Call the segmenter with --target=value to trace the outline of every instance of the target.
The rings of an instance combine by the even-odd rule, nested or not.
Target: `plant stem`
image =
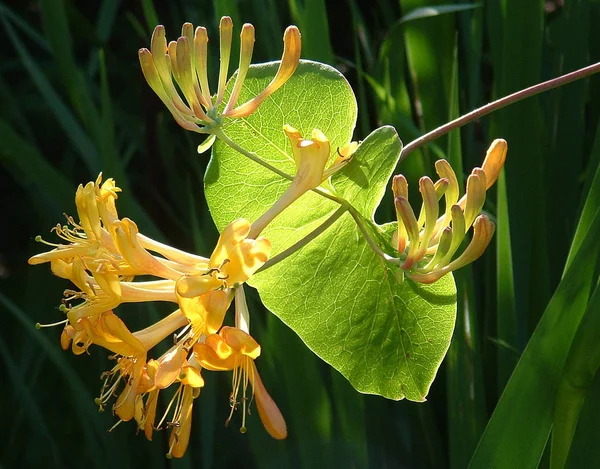
[[[367,242],[371,248],[374,252],[376,254],[383,258],[385,261],[399,265],[401,263],[401,259],[393,257],[387,254],[379,248],[375,242],[370,236],[363,224],[359,214],[353,206],[349,205],[348,210],[361,232]]]
[[[466,114],[412,141],[405,146],[401,153],[400,162],[413,151],[435,139],[444,135],[455,129],[486,115],[516,102],[543,92],[572,82],[591,75],[600,72],[600,62],[553,79],[532,86],[499,99]]]
[[[271,171],[284,178],[284,179],[293,180],[293,176],[291,176],[268,163],[260,158],[255,154],[246,150],[228,137],[221,129],[217,129],[214,131],[214,135],[232,148],[253,161]]]
[[[267,261],[261,268],[256,271],[257,273],[261,271],[269,268],[282,261],[293,254],[316,238],[321,234],[340,218],[348,209],[348,204],[342,204],[327,220],[306,236],[288,248]]]

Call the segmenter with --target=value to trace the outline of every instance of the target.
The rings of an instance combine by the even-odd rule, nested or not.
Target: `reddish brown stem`
[[[400,162],[413,151],[418,148],[441,136],[445,135],[451,131],[490,113],[521,100],[586,77],[596,73],[600,71],[600,62],[575,71],[547,81],[532,86],[499,99],[466,114],[410,142],[403,148],[400,159]]]

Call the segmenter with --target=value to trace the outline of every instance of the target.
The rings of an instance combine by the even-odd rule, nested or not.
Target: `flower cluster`
[[[169,110],[179,125],[185,129],[200,133],[210,133],[211,128],[220,124],[223,117],[236,118],[246,117],[256,110],[260,104],[283,85],[294,73],[299,63],[301,47],[300,31],[294,26],[289,26],[284,33],[284,49],[279,68],[275,76],[263,91],[244,104],[238,105],[237,101],[244,81],[250,66],[254,43],[254,28],[250,23],[242,26],[239,66],[233,87],[226,104],[223,105],[227,81],[232,41],[233,24],[230,17],[223,17],[220,22],[220,67],[217,94],[212,96],[209,88],[207,66],[207,50],[208,36],[205,27],[198,27],[194,30],[192,23],[184,23],[180,38],[167,44],[164,25],[156,26],[152,37],[150,50],[143,48],[139,50],[139,58],[142,70],[149,85]],[[177,90],[175,83],[179,89],[183,98]]]
[[[426,284],[435,282],[443,276],[472,262],[481,256],[489,244],[495,230],[495,224],[485,215],[480,215],[485,200],[486,192],[496,181],[504,164],[507,150],[506,140],[496,139],[489,148],[481,168],[474,168],[467,180],[465,195],[459,200],[459,185],[454,171],[446,160],[437,160],[435,167],[440,179],[435,183],[428,177],[422,177],[418,183],[423,202],[418,219],[415,215],[408,200],[408,186],[406,178],[402,175],[394,176],[392,183],[398,226],[393,238],[394,244],[403,261],[400,266],[402,272],[410,279]],[[473,228],[473,236],[467,247],[457,258],[453,259],[471,225]],[[439,201],[444,196],[445,212],[439,217]]]
[[[261,419],[269,433],[276,438],[285,438],[287,434],[285,422],[278,408],[267,392],[258,374],[254,361],[260,354],[261,348],[250,335],[244,321],[236,321],[236,327],[223,327],[224,317],[234,297],[240,294],[242,284],[267,261],[272,246],[266,238],[249,239],[250,223],[243,219],[235,220],[224,229],[210,258],[206,258],[181,251],[144,236],[131,219],[118,217],[115,202],[120,190],[111,178],[105,181],[99,176],[97,180],[77,189],[75,200],[79,222],[68,216],[66,226],[57,225],[53,230],[67,244],[53,244],[37,239],[55,248],[28,259],[31,265],[49,262],[53,273],[72,282],[76,288],[66,290],[60,309],[67,315],[60,343],[65,350],[71,347],[75,354],[82,354],[94,344],[114,353],[115,366],[104,374],[104,383],[96,402],[102,411],[115,396],[112,408],[121,421],[135,420],[149,440],[154,430],[171,426],[169,456],[182,457],[189,441],[193,403],[204,384],[203,371],[233,370],[232,413],[241,401],[246,412],[248,385],[252,388]],[[168,301],[177,308],[169,315],[147,328],[132,333],[115,311],[122,302]],[[164,416],[157,421],[158,393],[172,385],[177,388]],[[152,348],[175,333],[175,343],[162,356],[152,357]],[[137,280],[141,276],[153,276],[156,280]]]

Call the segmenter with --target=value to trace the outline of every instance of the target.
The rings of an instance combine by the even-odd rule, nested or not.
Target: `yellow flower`
[[[230,293],[223,290],[212,290],[200,296],[189,298],[179,297],[180,310],[187,320],[187,326],[177,337],[177,341],[169,350],[156,360],[156,367],[153,377],[153,384],[159,389],[165,389],[177,380],[196,387],[202,386],[203,382],[194,365],[194,360],[191,353],[193,347],[198,341],[202,341],[207,335],[215,333],[220,328],[233,297]]]
[[[327,168],[327,164],[332,158],[330,142],[324,134],[318,129],[313,129],[311,140],[304,139],[299,131],[288,125],[284,125],[283,130],[290,142],[297,171],[292,182],[286,191],[267,212],[262,215],[252,226],[250,237],[255,237],[279,214],[308,191],[315,189],[336,172],[349,163],[358,146],[358,142],[350,142],[341,149],[336,149],[336,156]]]
[[[111,397],[117,394],[121,380],[126,380],[124,388],[120,393],[113,409],[122,421],[127,421],[134,417],[135,402],[146,361],[147,352],[164,339],[170,336],[173,332],[187,324],[187,318],[178,310],[155,324],[132,334],[122,320],[111,311],[107,311],[92,319],[87,317],[82,318],[72,325],[66,326],[61,337],[61,346],[66,350],[72,340],[72,349],[77,355],[85,351],[93,344],[100,346],[116,354],[117,364],[110,372],[105,373],[106,378],[100,396],[96,401],[102,410]]]
[[[233,378],[231,400],[231,411],[227,423],[231,420],[233,412],[238,406],[238,396],[241,388],[241,400],[243,411],[241,432],[246,432],[245,421],[248,385],[252,386],[252,397],[255,398],[260,418],[269,434],[276,439],[285,439],[287,435],[287,428],[282,414],[264,386],[256,368],[254,361],[261,353],[260,347],[250,335],[239,329],[231,327],[223,327],[218,334],[213,334],[207,337],[205,343],[199,343],[194,346],[194,353],[201,366],[211,371],[218,371],[233,370]]]
[[[284,50],[278,71],[273,79],[262,92],[244,104],[237,106],[237,100],[251,62],[254,42],[254,28],[250,23],[242,26],[240,58],[237,76],[230,96],[222,111],[220,111],[226,86],[231,48],[233,24],[229,17],[222,17],[220,24],[220,69],[217,94],[212,97],[208,83],[207,60],[207,30],[203,27],[197,27],[195,31],[191,23],[184,23],[180,39],[167,43],[164,26],[160,25],[155,28],[151,42],[151,50],[143,48],[139,52],[139,59],[143,73],[149,85],[167,107],[179,125],[188,130],[204,133],[208,130],[202,126],[209,127],[219,125],[222,117],[238,118],[248,116],[257,109],[260,104],[279,88],[293,75],[299,62],[301,46],[300,33],[295,26],[288,27],[284,34]],[[181,91],[182,98],[176,88]]]
[[[271,250],[271,243],[265,238],[249,239],[250,223],[244,219],[235,220],[225,228],[210,258],[189,254],[153,240],[141,234],[133,220],[119,218],[115,202],[120,191],[111,178],[103,183],[101,174],[96,181],[78,187],[75,198],[79,222],[68,216],[66,226],[57,226],[54,230],[65,244],[49,244],[53,249],[30,258],[29,263],[34,265],[48,262],[54,274],[71,281],[77,289],[66,290],[60,309],[67,314],[60,342],[63,349],[71,348],[77,356],[87,351],[94,344],[111,352],[116,363],[111,370],[103,373],[104,383],[96,402],[102,411],[112,398],[116,398],[112,408],[121,421],[135,420],[148,439],[152,438],[153,430],[166,424],[170,429],[168,457],[182,457],[189,442],[193,402],[204,385],[201,365],[194,351],[195,346],[202,344],[221,329],[225,315],[238,289],[266,262]],[[180,307],[165,318],[137,332],[132,332],[113,310],[123,302],[164,301],[176,303]],[[252,364],[245,365],[258,396],[259,410],[267,423],[271,419],[274,434],[282,434],[273,406]],[[159,392],[177,382],[178,388],[157,426],[155,422]],[[174,344],[160,357],[147,359],[155,345],[174,334]],[[140,275],[151,276],[156,280],[135,281]]]
[[[266,238],[248,239],[251,227],[250,223],[244,219],[237,219],[232,222],[224,229],[208,262],[208,269],[202,273],[183,276],[177,281],[177,294],[182,297],[189,298],[200,296],[209,291],[219,288],[234,288],[244,283],[257,270],[266,262],[271,251],[271,244]]]
[[[33,265],[60,260],[70,263],[75,259],[80,259],[84,268],[91,273],[97,283],[109,287],[105,289],[118,294],[118,276],[133,277],[137,275],[151,275],[176,281],[182,274],[207,270],[207,259],[181,251],[153,240],[139,233],[137,225],[129,218],[119,219],[115,204],[119,190],[112,178],[103,183],[101,173],[95,182],[90,182],[84,186],[80,185],[76,193],[75,199],[79,220],[79,224],[71,217],[67,217],[68,224],[64,226],[57,225],[52,231],[69,244],[53,244],[43,241],[56,249],[29,258],[29,264]],[[161,254],[161,256],[151,255],[148,250]]]
[[[393,238],[403,262],[400,266],[408,278],[423,283],[432,283],[448,273],[464,266],[479,258],[488,246],[496,227],[486,215],[480,215],[485,199],[486,190],[496,182],[506,157],[507,145],[504,140],[498,139],[493,142],[488,150],[482,168],[475,168],[467,180],[466,194],[458,201],[459,189],[456,175],[446,160],[438,160],[435,166],[440,179],[434,184],[430,178],[424,177],[418,182],[423,201],[421,212],[417,219],[408,201],[408,185],[403,175],[394,176],[392,187],[394,193],[398,227]],[[458,258],[452,260],[471,225],[473,228],[473,237],[470,243]],[[438,201],[445,196],[445,213],[438,218],[439,212]]]
[[[304,139],[299,131],[288,125],[284,125],[283,130],[290,141],[293,155],[296,164],[297,170],[294,180],[296,184],[302,187],[306,191],[318,187],[321,183],[348,163],[358,146],[358,142],[350,142],[341,149],[337,149],[337,157],[331,165],[326,169],[325,168],[331,156],[330,149],[330,143],[326,136],[318,129],[313,129],[311,140]]]
[[[56,226],[53,231],[68,244],[53,244],[43,241],[55,249],[34,256],[29,259],[29,264],[34,265],[49,262],[54,275],[70,280],[80,291],[66,290],[61,309],[67,313],[71,325],[75,326],[78,320],[85,317],[93,318],[125,302],[166,301],[177,303],[175,289],[176,281],[186,274],[205,274],[209,269],[209,259],[181,251],[153,240],[140,233],[135,223],[129,219],[119,219],[115,203],[119,189],[111,178],[103,183],[101,174],[96,181],[78,187],[75,198],[79,222],[70,217],[66,226]],[[151,275],[161,279],[156,281],[134,282],[134,278],[140,275]]]

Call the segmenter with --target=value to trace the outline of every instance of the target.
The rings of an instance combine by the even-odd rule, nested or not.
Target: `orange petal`
[[[406,270],[411,268],[412,265],[415,261],[415,255],[418,249],[419,233],[417,222],[414,212],[408,201],[405,197],[400,196],[394,200],[397,214],[399,215],[406,230],[409,242],[409,251],[405,260],[401,267]]]
[[[249,115],[253,112],[273,93],[289,80],[296,70],[299,62],[301,51],[301,37],[298,28],[294,26],[289,26],[284,33],[284,49],[279,68],[275,76],[265,89],[254,98],[229,112],[227,117],[244,117]]]
[[[425,255],[432,237],[439,211],[438,200],[433,182],[429,177],[425,176],[419,180],[419,188],[423,201],[423,216],[425,228],[420,238],[419,248],[415,256],[415,261],[420,261]],[[417,224],[420,226],[420,219]]]
[[[216,333],[220,328],[223,322],[225,315],[230,303],[229,296],[224,290],[214,290],[199,296],[188,298],[180,295],[178,299],[182,312],[190,320],[196,336],[212,334]]]
[[[267,432],[275,439],[285,439],[287,436],[287,427],[284,418],[275,402],[268,393],[259,375],[253,362],[251,363],[254,368],[254,377],[253,390],[260,418]]]
[[[156,414],[158,399],[159,390],[155,389],[149,393],[146,403],[146,414],[144,426],[144,433],[147,439],[151,441],[152,440],[152,436]]]
[[[194,355],[199,364],[204,368],[211,371],[225,371],[234,369],[237,365],[237,356],[234,352],[219,335],[214,334],[207,337],[205,344],[198,343],[194,345]]]
[[[193,388],[199,388],[204,386],[204,379],[202,378],[200,369],[193,366],[186,366],[182,368],[181,376],[182,374],[181,382],[182,384],[191,386]]]
[[[228,71],[231,52],[233,26],[231,18],[227,16],[221,18],[219,27],[220,33],[220,65],[218,89],[216,105],[218,106],[222,101],[228,76]]]
[[[129,421],[135,416],[135,406],[137,395],[137,390],[141,377],[142,369],[145,363],[146,356],[144,355],[136,358],[134,366],[129,379],[125,387],[119,396],[113,408],[117,416],[124,421]]]
[[[185,351],[181,345],[173,347],[158,360],[159,366],[155,374],[155,384],[157,388],[164,389],[171,385],[179,376],[185,360]]]
[[[194,40],[195,66],[197,76],[199,81],[200,93],[202,99],[202,103],[207,109],[212,107],[212,102],[210,94],[207,71],[207,48],[208,38],[206,29],[203,27],[197,27],[195,31]]]
[[[492,143],[487,151],[486,156],[483,163],[482,168],[486,175],[486,189],[489,189],[496,181],[505,162],[507,151],[507,142],[502,139],[495,139]]]
[[[236,104],[251,62],[255,38],[254,28],[251,24],[247,23],[243,25],[241,33],[241,44],[239,61],[239,65],[235,82],[230,96],[226,106],[223,112],[223,115],[227,115],[229,111],[233,109]]]
[[[231,348],[255,360],[260,354],[262,349],[252,336],[238,328],[225,326],[221,330],[219,334]]]

